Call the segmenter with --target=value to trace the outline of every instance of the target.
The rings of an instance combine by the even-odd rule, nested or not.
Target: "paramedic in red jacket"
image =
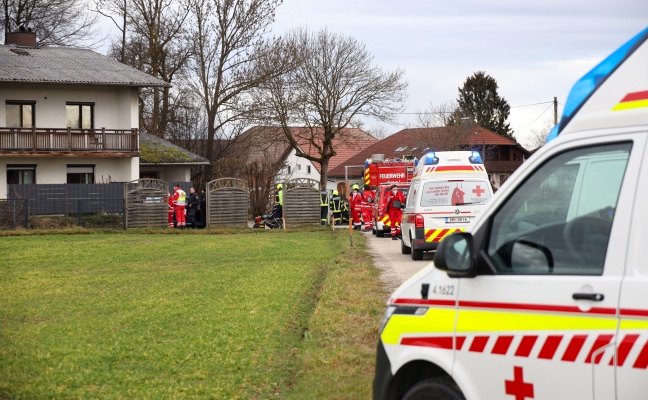
[[[183,191],[179,184],[174,184],[174,192],[172,197],[175,208],[176,219],[178,228],[184,229],[186,225],[185,204],[186,206],[186,192]]]
[[[404,207],[405,203],[405,197],[402,192],[398,191],[397,185],[393,184],[391,187],[391,191],[387,197],[387,208],[389,216],[391,227],[391,234],[392,240],[397,240],[401,235],[401,228],[400,228],[402,216],[402,208],[394,206],[394,202],[398,200]]]
[[[370,189],[370,185],[365,185],[362,195],[363,204],[362,205],[362,218],[364,222],[364,228],[366,232],[372,229],[372,213],[374,193]]]
[[[349,200],[350,204],[351,213],[353,224],[353,229],[357,230],[361,230],[361,222],[360,218],[362,209],[362,197],[359,191],[359,187],[356,183],[352,187],[352,193]]]

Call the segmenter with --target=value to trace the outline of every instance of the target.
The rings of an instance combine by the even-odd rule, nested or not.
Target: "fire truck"
[[[372,233],[380,237],[389,232],[391,226],[388,213],[385,210],[386,206],[384,194],[389,191],[388,187],[395,183],[398,184],[399,190],[406,194],[418,163],[418,159],[412,156],[405,156],[402,158],[389,159],[380,154],[376,154],[365,162],[364,179],[365,185],[370,185],[374,193],[374,201],[372,215]]]

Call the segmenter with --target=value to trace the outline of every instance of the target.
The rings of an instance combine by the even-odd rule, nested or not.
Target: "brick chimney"
[[[17,46],[32,47],[36,47],[36,34],[30,29],[26,31],[24,27],[21,26],[19,31],[11,32],[5,34],[5,45],[13,44]]]

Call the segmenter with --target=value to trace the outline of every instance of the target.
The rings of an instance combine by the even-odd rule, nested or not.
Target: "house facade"
[[[40,48],[35,46],[35,34],[31,32],[19,32],[28,37],[20,40],[21,46],[11,43],[0,46],[0,175],[6,179],[4,185],[0,185],[0,199],[7,198],[7,184],[51,184],[128,182],[140,178],[138,94],[141,87],[168,86],[167,83],[128,66],[89,50],[65,48]],[[16,36],[7,36],[7,41]]]

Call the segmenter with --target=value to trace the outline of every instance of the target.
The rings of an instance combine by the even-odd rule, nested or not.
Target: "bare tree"
[[[207,135],[203,155],[211,161],[217,160],[227,149],[229,145],[235,145],[238,138],[244,130],[240,122],[247,119],[252,105],[247,100],[246,93],[267,79],[281,73],[284,67],[279,63],[274,64],[272,69],[257,68],[257,64],[262,53],[270,49],[261,39],[273,21],[276,9],[283,0],[195,0],[192,4],[192,15],[194,26],[191,32],[193,55],[190,64],[190,85],[199,97],[207,119]],[[216,143],[225,144],[219,148]]]
[[[546,140],[551,130],[554,126],[553,117],[550,117],[545,120],[544,125],[540,128],[536,129],[532,129],[526,141],[526,147],[531,150],[541,147],[546,143]]]
[[[93,29],[96,22],[96,15],[91,13],[82,0],[2,0],[4,15],[4,34],[15,31],[21,27],[32,30],[36,35],[38,45],[76,46],[82,47],[94,45],[98,42],[93,34]]]
[[[354,38],[322,30],[316,33],[309,32],[305,27],[289,32],[286,40],[287,50],[277,49],[274,53],[290,59],[295,68],[264,83],[255,93],[254,102],[258,105],[266,107],[266,120],[281,127],[289,143],[296,151],[296,155],[317,163],[321,165],[320,187],[326,187],[329,160],[336,155],[334,139],[343,139],[343,129],[360,117],[369,117],[384,122],[394,122],[398,111],[402,110],[402,102],[406,96],[406,82],[402,81],[404,70],[385,72],[373,64],[373,58],[364,45]],[[317,150],[317,155],[306,154],[297,144],[304,141]],[[268,69],[273,64],[268,61]]]
[[[477,126],[473,119],[469,118],[462,118],[462,113],[457,104],[452,102],[448,102],[437,106],[430,104],[430,108],[426,110],[417,111],[414,124],[414,128],[423,128],[415,130],[415,141],[419,148],[440,151],[453,151],[466,149],[469,145],[471,136]],[[455,121],[460,121],[460,123],[455,123]]]

